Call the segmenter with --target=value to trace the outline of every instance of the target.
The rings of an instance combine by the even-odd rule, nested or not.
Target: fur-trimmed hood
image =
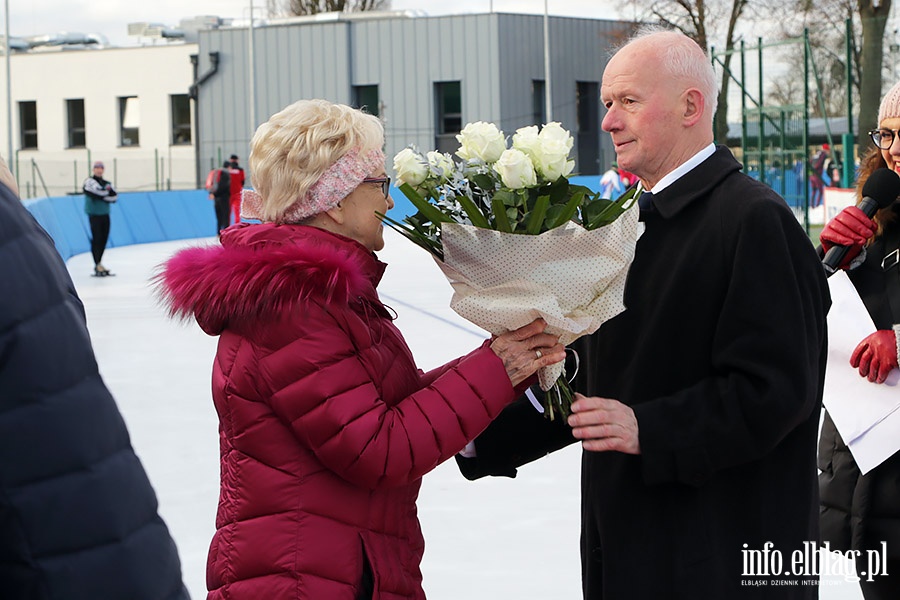
[[[194,316],[203,330],[211,335],[219,335],[231,320],[256,319],[293,309],[310,299],[346,306],[352,301],[362,300],[382,308],[376,289],[386,266],[358,242],[315,227],[299,225],[245,224],[230,227],[221,234],[221,245],[189,248],[178,252],[162,266],[162,271],[153,279],[159,294],[172,316],[183,318]]]

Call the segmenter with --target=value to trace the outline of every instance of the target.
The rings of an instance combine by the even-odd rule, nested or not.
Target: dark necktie
[[[652,193],[649,191],[645,191],[639,196],[638,203],[639,208],[641,213],[651,213],[655,211],[652,202]]]

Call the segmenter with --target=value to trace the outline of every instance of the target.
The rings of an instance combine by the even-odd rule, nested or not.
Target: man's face
[[[679,100],[681,95],[679,82],[659,69],[658,53],[650,43],[640,39],[620,50],[610,61],[602,76],[601,99],[607,110],[601,125],[603,130],[610,133],[620,167],[635,174],[650,187],[671,170],[672,150],[677,143],[681,128],[682,104]]]

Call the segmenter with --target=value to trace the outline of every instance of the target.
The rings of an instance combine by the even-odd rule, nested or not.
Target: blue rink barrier
[[[111,231],[107,247],[118,247],[135,244],[208,237],[217,235],[213,204],[205,190],[176,191],[119,193],[117,202],[111,205]],[[90,230],[88,218],[84,211],[84,196],[80,195],[49,197],[24,201],[24,205],[52,238],[60,255],[66,260],[72,256],[90,251]],[[391,196],[396,205],[388,215],[398,220],[417,211],[397,187],[391,187]],[[571,177],[572,182],[595,190],[599,188],[599,176]]]
[[[205,190],[120,193],[117,202],[111,205],[111,226],[110,237],[107,247],[117,247],[135,244],[215,236],[217,232],[213,204]],[[51,237],[60,255],[65,261],[72,256],[90,251],[90,230],[88,218],[84,211],[84,195],[71,195],[59,197],[50,197],[23,201],[24,205]]]

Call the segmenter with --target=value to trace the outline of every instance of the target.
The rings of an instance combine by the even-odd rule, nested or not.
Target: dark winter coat
[[[900,453],[894,455],[863,476],[849,449],[837,431],[830,416],[826,414],[819,446],[822,540],[830,543],[831,548],[842,551],[880,549],[882,540],[887,542],[887,556],[892,559],[900,559]],[[864,263],[848,273],[878,330],[890,330],[900,322],[900,315],[894,315],[886,289],[886,277],[900,277],[900,268],[894,266],[886,271],[881,268],[886,248],[890,252],[900,244],[900,226],[895,224],[869,246]]]
[[[158,513],[156,496],[131,446],[125,424],[100,376],[91,345],[83,309],[65,267],[52,242],[8,188],[0,185],[0,276],[5,287],[0,295],[0,598],[7,600],[187,600],[175,545]]]
[[[385,265],[356,241],[306,225],[244,224],[227,229],[221,236],[223,246],[184,250],[168,262],[162,282],[174,312],[194,315],[206,333],[221,336],[213,368],[213,400],[220,419],[221,495],[208,566],[210,599],[247,600],[271,599],[354,600],[357,596],[366,562],[374,575],[375,599],[424,599],[419,566],[424,546],[415,507],[421,477],[464,447],[515,397],[503,364],[487,345],[426,375],[417,370],[409,350],[375,291]]]
[[[650,600],[816,597],[817,587],[747,587],[743,550],[761,551],[771,541],[787,564],[793,552],[818,539],[815,451],[826,356],[825,318],[830,301],[823,271],[810,242],[785,204],[770,188],[740,173],[740,166],[722,146],[709,158],[653,198],[655,212],[645,215],[646,231],[639,240],[625,290],[626,311],[580,342],[582,375],[575,385],[583,393],[620,400],[633,408],[638,424],[641,455],[585,451],[582,472],[583,521],[582,554],[585,598],[592,600]],[[542,448],[531,417],[528,437],[503,432],[506,412],[475,442],[478,460],[462,469],[470,477],[489,472],[512,474],[515,464],[566,443],[558,427],[548,427]]]

